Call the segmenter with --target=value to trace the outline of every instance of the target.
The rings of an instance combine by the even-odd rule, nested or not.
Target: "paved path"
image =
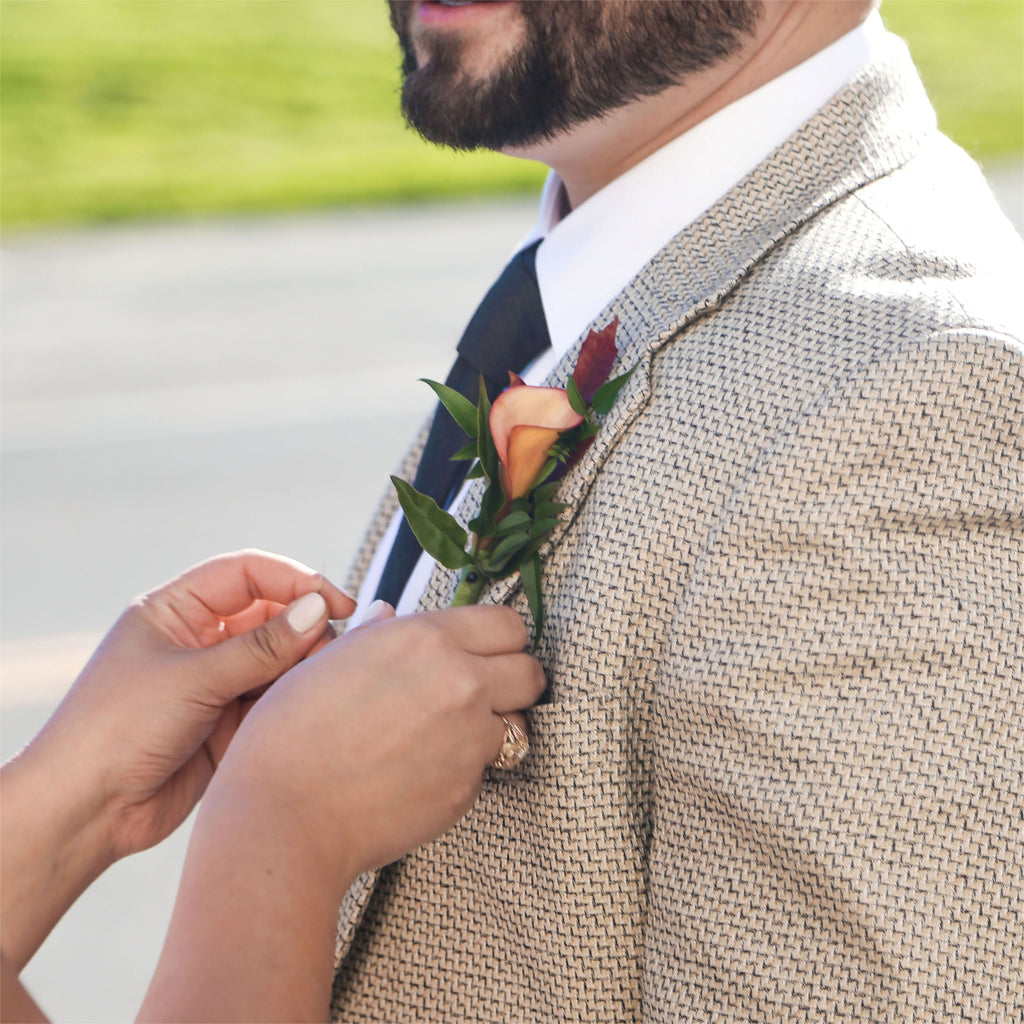
[[[444,376],[452,342],[499,265],[532,220],[532,201],[509,202],[34,235],[6,240],[3,250],[2,584],[3,685],[0,748],[8,758],[39,728],[103,632],[131,596],[211,553],[249,545],[290,553],[337,579],[342,577],[363,524],[413,429],[430,407],[430,394],[417,378]],[[187,838],[187,829],[157,849],[115,867],[72,909],[30,966],[25,978],[56,1019],[106,1022],[132,1019],[160,947]],[[991,175],[1009,213],[1024,229],[1019,162]]]
[[[0,746],[6,759],[38,730],[107,627],[131,597],[205,556],[244,545],[288,553],[340,579],[367,518],[413,430],[431,406],[431,392],[417,378],[445,376],[451,345],[494,273],[532,222],[534,203],[510,202],[40,235],[5,241],[2,255],[4,372],[2,437],[3,709]],[[157,849],[117,865],[79,901],[29,966],[26,981],[56,1020],[108,1022],[133,1019],[166,928],[188,829]]]

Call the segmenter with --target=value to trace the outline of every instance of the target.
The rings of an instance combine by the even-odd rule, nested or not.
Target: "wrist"
[[[274,762],[265,749],[254,749],[252,758],[240,743],[221,763],[202,802],[196,826],[222,842],[230,838],[254,846],[258,844],[265,858],[274,860],[306,879],[322,901],[339,903],[359,872],[353,862],[343,823],[312,796],[309,783],[295,786],[284,772],[274,770]]]
[[[3,854],[0,882],[0,945],[11,966],[20,971],[58,920],[82,892],[115,860],[99,792],[83,783],[81,774],[61,766],[63,761],[49,757],[45,751],[32,745],[0,769],[3,809],[1,821]]]
[[[306,819],[261,786],[257,775],[244,772],[242,764],[222,764],[203,801],[191,837],[176,904],[159,963],[139,1016],[139,1020],[326,1020],[332,983],[338,905],[352,880],[308,838]],[[262,967],[254,974],[252,964]]]

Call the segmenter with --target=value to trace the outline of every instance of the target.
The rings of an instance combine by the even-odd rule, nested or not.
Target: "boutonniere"
[[[466,434],[469,441],[452,459],[474,461],[466,479],[483,477],[487,481],[478,514],[468,523],[470,534],[433,500],[396,476],[391,477],[407,520],[419,543],[436,561],[461,574],[451,606],[475,604],[487,581],[501,580],[519,571],[539,639],[544,620],[541,584],[542,562],[538,552],[568,506],[553,499],[562,473],[591,443],[601,426],[596,418],[608,413],[632,372],[607,380],[617,354],[615,339],[617,318],[599,332],[591,331],[581,348],[576,367],[565,388],[527,386],[516,374],[510,373],[510,386],[490,404],[482,382],[477,405],[446,385],[426,380],[446,410]]]

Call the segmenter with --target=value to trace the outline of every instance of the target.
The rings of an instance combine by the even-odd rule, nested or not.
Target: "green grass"
[[[397,53],[382,0],[1,0],[0,5],[0,143],[2,147],[2,220],[8,226],[95,222],[144,217],[287,209],[535,189],[544,173],[538,165],[487,154],[455,154],[426,145],[402,125],[397,109]],[[887,0],[882,12],[892,27],[906,36],[937,103],[944,128],[981,158],[1021,151],[1022,109],[1021,55],[1024,44],[1024,0]]]
[[[1024,147],[1024,3],[1015,0],[883,0],[882,13],[886,26],[906,39],[938,114],[940,128],[982,161],[1020,154]]]
[[[403,126],[396,108],[397,52],[382,2],[282,0],[5,0],[2,4],[2,96],[3,220],[7,224],[114,220],[139,216],[295,208],[532,187],[541,174],[538,166],[485,154],[457,155],[427,146]]]

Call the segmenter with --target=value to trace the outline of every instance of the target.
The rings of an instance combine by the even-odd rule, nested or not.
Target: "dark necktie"
[[[537,242],[515,256],[485,296],[467,326],[457,348],[459,354],[445,382],[476,404],[479,396],[479,378],[482,373],[488,397],[492,400],[509,385],[508,371],[520,372],[550,344],[535,272]],[[466,436],[439,403],[413,483],[415,488],[445,508],[463,481],[472,462],[451,460],[451,456],[468,442]],[[403,518],[375,596],[396,605],[422,550],[407,523]]]

